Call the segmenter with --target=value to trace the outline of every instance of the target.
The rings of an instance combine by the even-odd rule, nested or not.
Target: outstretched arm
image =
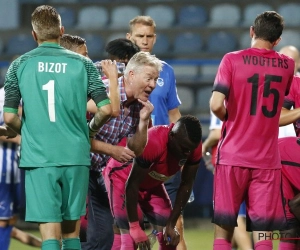
[[[138,211],[137,213],[138,200],[139,186],[146,176],[149,169],[140,167],[134,159],[132,168],[129,176],[126,183],[126,208],[129,224],[129,228],[130,228],[129,232],[131,236],[134,240],[137,246],[144,249],[150,249],[150,243],[146,234],[142,229],[139,224]],[[143,247],[147,248],[142,248]]]
[[[199,167],[199,163],[194,165],[185,165],[182,170],[181,178],[181,182],[178,190],[177,193],[175,202],[174,207],[169,218],[167,222],[165,231],[164,233],[164,237],[166,241],[167,241],[169,237],[169,243],[174,246],[178,245],[180,238],[180,237],[175,227],[178,218],[186,205],[191,194],[195,178],[196,175]]]
[[[11,237],[27,245],[37,247],[41,247],[42,243],[42,240],[39,238],[29,233],[27,233],[15,227],[14,226],[11,233]]]
[[[101,141],[94,139],[92,140],[91,141],[91,152],[95,153],[108,155],[115,159],[116,160],[124,163],[128,161],[133,159],[135,156],[134,152],[132,151],[127,147],[116,145],[112,145],[112,144]]]
[[[21,134],[21,121],[18,115],[19,114],[14,113],[10,113],[6,112],[4,114],[4,121],[7,126],[11,129],[18,134]]]
[[[281,111],[279,123],[279,126],[284,126],[292,123],[300,119],[300,108],[296,108],[291,110],[284,108],[282,108]]]
[[[205,154],[208,150],[210,148],[218,144],[218,142],[221,137],[221,129],[214,129],[210,130],[209,134],[205,141],[203,142],[202,147],[202,154]]]

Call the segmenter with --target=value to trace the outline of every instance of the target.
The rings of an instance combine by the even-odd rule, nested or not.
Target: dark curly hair
[[[177,122],[178,123],[181,125],[183,124],[185,126],[186,130],[189,140],[193,142],[198,143],[202,140],[202,127],[200,121],[195,116],[189,115],[184,115],[186,116],[182,116]]]

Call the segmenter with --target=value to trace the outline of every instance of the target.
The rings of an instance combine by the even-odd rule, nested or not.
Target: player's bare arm
[[[9,113],[5,112],[4,115],[3,114],[5,124],[11,129],[18,134],[21,134],[21,121],[18,115],[14,113]]]
[[[148,135],[147,134],[148,127],[150,119],[151,113],[153,111],[154,107],[150,101],[146,101],[146,102],[139,100],[138,101],[143,104],[143,107],[140,112],[140,117],[139,124],[135,133],[132,137],[128,138],[127,142],[128,148],[135,152],[135,155],[138,156],[142,153],[147,142]]]
[[[284,126],[292,123],[299,119],[300,119],[300,108],[297,108],[290,110],[283,107],[281,110],[280,118],[279,122],[279,126]]]
[[[169,244],[176,246],[179,242],[180,240],[180,236],[175,227],[178,218],[186,205],[191,193],[193,186],[195,177],[197,173],[199,166],[198,162],[197,164],[193,165],[186,165],[182,168],[181,181],[177,194],[175,202],[174,207],[169,218],[167,222],[164,237],[167,241],[169,236]]]
[[[21,136],[8,127],[4,126],[0,126],[0,141],[4,142],[8,142],[13,143],[20,144],[21,140]]]
[[[116,160],[124,163],[128,161],[133,159],[135,156],[134,152],[132,151],[127,147],[120,146],[116,145],[112,145],[112,144],[97,140],[92,140],[91,143],[91,152],[95,153],[108,155],[115,159]]]
[[[208,150],[210,148],[216,145],[217,145],[218,142],[221,136],[221,129],[212,129],[209,134],[205,141],[203,142],[202,147],[202,154],[205,154]]]
[[[181,112],[180,114],[179,108],[175,108],[173,109],[172,109],[168,111],[169,117],[170,124],[171,123],[175,123],[181,116]]]
[[[220,92],[214,91],[210,100],[210,108],[213,113],[221,120],[224,121],[224,120],[226,116],[226,112],[227,114],[226,108],[224,104],[225,96],[224,94]]]
[[[111,106],[112,105],[109,104],[99,107],[93,118],[89,123],[89,129],[90,137],[93,137],[104,124],[110,119],[112,111]]]
[[[108,78],[109,82],[109,88],[108,95],[111,101],[112,113],[112,117],[117,117],[120,113],[120,96],[118,82],[118,72],[116,64],[116,61],[106,60],[102,60],[101,62],[102,70],[106,77]]]
[[[148,168],[143,168],[139,166],[135,160],[134,160],[133,164],[132,169],[126,183],[126,207],[129,224],[130,229],[129,232],[131,236],[134,240],[136,244],[139,249],[150,249],[150,243],[146,234],[142,229],[139,224],[138,214],[137,209],[138,201],[138,197],[139,187],[142,182],[146,176],[148,172]]]

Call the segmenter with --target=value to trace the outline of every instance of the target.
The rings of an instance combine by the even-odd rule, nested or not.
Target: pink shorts
[[[300,193],[300,170],[298,167],[283,165],[282,168],[282,184],[283,194],[285,201],[285,210],[286,216],[288,223],[288,228],[294,228],[299,226],[299,223],[295,217],[291,212],[288,204],[290,200],[294,198],[294,196],[295,196]]]
[[[131,165],[123,168],[122,167],[110,168],[112,169],[106,168],[104,169],[103,174],[105,184],[108,194],[111,210],[116,223],[119,228],[129,230],[129,227],[125,203],[125,185],[126,181],[131,169]],[[172,209],[170,200],[163,184],[162,184],[153,188],[142,190],[139,191],[139,197],[137,210],[140,223],[141,225],[143,221],[143,214],[145,215],[150,223],[154,225],[165,226],[168,218],[169,218]]]
[[[283,199],[281,189],[281,169],[259,169],[222,165],[217,165],[216,168],[214,180],[214,190],[213,205],[214,203],[213,223],[218,225],[237,226],[237,217],[240,205],[245,199],[246,203],[247,215],[247,231],[265,231],[282,230],[286,225],[286,221],[284,212]]]

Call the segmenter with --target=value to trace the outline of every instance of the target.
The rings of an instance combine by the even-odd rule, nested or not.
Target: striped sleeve
[[[20,60],[17,59],[17,60],[12,63],[9,68],[6,74],[4,85],[5,95],[4,108],[4,112],[13,113],[17,113],[21,98],[21,95],[18,82],[17,73],[18,68],[20,64]]]
[[[98,71],[96,67],[94,65],[91,60],[85,60],[85,65],[88,75],[88,96],[92,98],[98,107],[104,106],[105,105],[110,104],[110,100],[107,94],[106,89],[102,81]]]

